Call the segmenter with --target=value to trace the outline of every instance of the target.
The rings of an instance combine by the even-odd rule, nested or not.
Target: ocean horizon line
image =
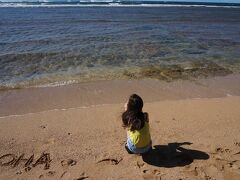
[[[240,3],[224,3],[218,2],[220,3],[206,2],[177,2],[171,1],[173,2],[161,1],[114,1],[116,0],[110,1],[100,1],[102,2],[96,1],[72,1],[68,2],[64,1],[56,1],[54,2],[46,0],[42,0],[44,1],[30,2],[25,1],[17,2],[9,2],[5,1],[5,2],[0,1],[0,7],[43,7],[47,6],[54,7],[63,7],[67,6],[72,7],[79,7],[84,6],[82,7],[89,6],[108,6],[127,7],[131,6],[136,7],[143,7],[141,6],[147,7],[145,6],[154,7],[221,7],[234,8],[238,8],[240,7]]]

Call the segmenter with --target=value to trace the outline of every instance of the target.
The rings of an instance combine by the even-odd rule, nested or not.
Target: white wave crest
[[[107,4],[93,4],[95,3],[89,4],[82,4],[78,3],[74,4],[52,4],[50,3],[46,0],[45,0],[40,3],[41,4],[22,3],[0,3],[0,8],[9,7],[13,7],[11,8],[17,7],[15,8],[21,7],[25,8],[26,7],[197,7],[216,8],[240,8],[240,6],[230,6],[212,5],[192,5],[174,4],[125,4],[117,3],[109,1],[109,3]]]

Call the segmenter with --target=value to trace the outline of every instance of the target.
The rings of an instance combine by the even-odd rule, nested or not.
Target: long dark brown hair
[[[143,105],[143,101],[141,97],[136,94],[132,94],[129,98],[127,106],[127,110],[126,111],[122,113],[122,119],[123,127],[129,127],[130,129],[130,131],[139,130],[143,127],[145,122],[144,118],[144,114],[142,111]]]

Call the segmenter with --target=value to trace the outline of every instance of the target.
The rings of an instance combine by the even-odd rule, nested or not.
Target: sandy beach
[[[168,83],[153,80],[129,81],[116,81],[89,83],[69,86],[42,88],[15,90],[1,92],[0,106],[1,111],[0,124],[0,179],[105,179],[218,179],[236,180],[240,178],[240,113],[239,80],[236,76],[221,78],[216,78],[195,82],[183,81]],[[153,150],[145,156],[129,155],[123,147],[126,140],[126,132],[121,126],[121,114],[123,110],[123,105],[129,94],[136,91],[145,100],[144,111],[149,112],[151,133],[153,144]]]
[[[0,169],[0,180],[80,180],[87,179],[106,180],[127,179],[188,180],[240,180],[240,31],[240,3],[235,0],[201,0],[177,0],[173,1],[131,0],[108,1],[104,0],[79,1],[59,0],[0,0]],[[133,146],[145,148],[152,142],[152,150],[143,155],[128,154],[125,148],[128,130],[123,128],[121,116],[126,102],[129,102],[124,115],[124,125],[140,132],[129,132],[128,148],[134,150]],[[149,114],[149,127],[147,115],[142,112],[141,96],[144,102],[143,111]],[[139,94],[132,100],[128,101],[131,94]]]

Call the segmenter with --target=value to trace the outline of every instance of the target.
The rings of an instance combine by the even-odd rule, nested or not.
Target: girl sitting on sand
[[[125,145],[125,147],[128,153],[133,154],[131,153],[138,154],[143,154],[149,151],[150,150],[152,146],[150,133],[149,128],[149,123],[148,114],[143,112],[142,111],[143,105],[143,101],[141,97],[136,94],[132,94],[129,98],[128,102],[125,105],[125,112],[123,112],[122,117],[123,127],[128,129],[127,130],[127,142]]]

